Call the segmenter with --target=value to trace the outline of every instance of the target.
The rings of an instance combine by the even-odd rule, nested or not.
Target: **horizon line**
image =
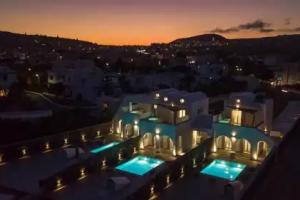
[[[10,31],[2,30],[0,30],[0,32],[4,32],[19,35],[36,36],[40,36],[52,38],[57,38],[57,37],[61,39],[75,40],[83,42],[90,43],[100,46],[150,46],[153,44],[168,44],[176,40],[185,39],[205,35],[218,35],[223,37],[228,40],[250,39],[260,39],[277,37],[282,36],[287,36],[300,35],[300,34],[277,34],[273,36],[268,36],[248,37],[227,37],[221,34],[213,33],[208,33],[198,34],[190,36],[185,36],[181,37],[171,40],[168,42],[152,42],[148,44],[102,44],[88,40],[78,38],[74,38],[65,36],[56,35],[56,36],[51,34],[33,33],[26,33],[28,32],[23,33]]]

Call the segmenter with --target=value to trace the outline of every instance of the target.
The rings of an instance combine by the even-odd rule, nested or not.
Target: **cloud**
[[[209,32],[214,33],[233,33],[243,31],[256,31],[264,33],[269,32],[271,32],[276,31],[270,27],[272,27],[272,24],[258,19],[258,20],[251,22],[228,28],[224,29],[220,28],[217,28]]]

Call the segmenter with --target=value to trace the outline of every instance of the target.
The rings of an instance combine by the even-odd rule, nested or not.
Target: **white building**
[[[74,99],[83,99],[88,101],[93,102],[97,101],[97,97],[100,93],[101,85],[102,87],[103,79],[104,75],[101,69],[97,68],[92,60],[63,60],[55,63],[50,71],[48,71],[48,86],[51,87],[51,85],[61,83],[65,88],[64,92],[65,96]]]
[[[113,132],[123,138],[127,138],[139,135],[141,135],[140,148],[167,153],[174,156],[179,155],[191,149],[201,143],[206,138],[211,136],[212,117],[208,116],[208,97],[204,94],[200,92],[190,93],[173,89],[165,89],[149,94],[135,95],[125,97],[113,119]]]
[[[17,82],[17,79],[16,72],[7,67],[3,66],[0,66],[0,96],[7,96],[10,88],[13,83]]]
[[[232,93],[226,101],[225,100],[224,112],[214,124],[214,130],[215,138],[214,151],[224,151],[232,153],[240,153],[249,158],[256,160],[261,160],[266,157],[274,145],[274,142],[270,136],[270,131],[272,130],[273,108],[273,100],[259,96],[253,93],[247,92],[240,93]]]

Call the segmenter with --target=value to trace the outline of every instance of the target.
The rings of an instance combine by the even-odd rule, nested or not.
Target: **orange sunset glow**
[[[273,31],[263,32],[252,29],[226,33],[219,33],[226,37],[231,38],[240,38],[270,36],[281,34],[287,34],[297,32],[292,30],[300,26],[300,16],[298,10],[300,6],[300,1],[288,0],[283,1],[275,0],[231,0],[227,1],[219,0],[189,0],[185,1],[173,0],[160,1],[156,0],[152,1],[136,0],[98,0],[42,0],[5,0],[0,2],[0,29],[13,32],[32,34],[40,34],[73,38],[95,42],[101,44],[125,45],[130,44],[149,44],[155,42],[169,42],[178,38],[201,34],[208,33],[217,28],[222,29],[239,26],[241,24],[250,23],[256,20],[261,20],[271,25],[267,28],[275,29]]]

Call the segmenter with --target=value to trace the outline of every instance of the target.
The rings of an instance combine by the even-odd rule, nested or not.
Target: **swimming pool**
[[[133,174],[142,176],[143,175],[155,168],[162,164],[164,161],[157,159],[149,157],[143,156],[136,156],[136,157],[116,167],[116,169],[127,172]]]
[[[203,174],[205,174],[221,178],[228,180],[233,181],[238,177],[241,172],[245,169],[246,165],[234,162],[232,162],[221,160],[215,160],[211,163],[200,172]]]
[[[119,144],[119,142],[111,142],[111,143],[98,147],[94,149],[90,150],[90,152],[95,154],[103,151]]]

